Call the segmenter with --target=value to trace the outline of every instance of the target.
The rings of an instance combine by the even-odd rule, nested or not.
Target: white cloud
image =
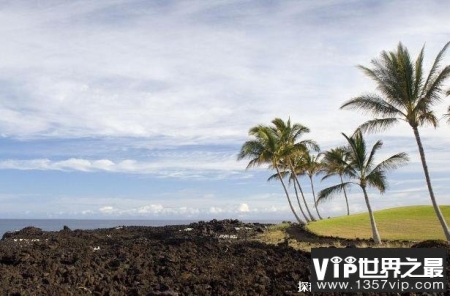
[[[240,212],[249,212],[250,210],[248,204],[244,203],[242,204],[240,204],[238,210]]]
[[[105,206],[98,209],[98,211],[102,213],[109,214],[113,213],[118,211],[118,210],[111,206]],[[85,214],[88,212],[86,211],[81,212],[84,214]]]
[[[74,158],[57,161],[52,161],[48,159],[16,160],[6,160],[0,161],[0,169],[29,170],[44,170],[67,171],[96,172],[130,173],[133,174],[150,174],[164,177],[185,178],[191,178],[211,176],[218,179],[229,178],[247,178],[248,176],[243,171],[243,164],[238,162],[230,156],[229,158],[216,158],[215,156],[203,158],[199,157],[190,157],[184,158],[180,155],[170,158],[165,158],[152,161],[140,161],[128,159],[115,162],[107,159],[94,160]]]
[[[223,210],[219,207],[213,207],[215,206],[209,208],[209,213],[212,214],[218,214],[223,212]]]
[[[164,209],[164,207],[160,204],[156,205],[152,204],[152,205],[140,207],[141,208],[137,209],[137,212],[141,214],[147,213],[151,213],[156,214],[161,213]]]

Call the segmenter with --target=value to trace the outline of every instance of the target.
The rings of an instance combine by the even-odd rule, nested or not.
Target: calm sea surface
[[[87,229],[110,228],[118,226],[154,226],[177,225],[186,225],[199,220],[96,220],[54,219],[0,219],[0,239],[5,232],[19,230],[25,227],[32,226],[40,228],[45,231],[58,231],[62,229],[66,226],[73,230],[78,229]],[[279,223],[282,221],[244,221],[246,222],[274,223]]]

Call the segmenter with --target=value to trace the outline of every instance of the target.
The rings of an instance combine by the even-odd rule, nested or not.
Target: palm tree
[[[259,125],[249,129],[249,135],[254,137],[256,139],[247,141],[242,146],[240,152],[238,155],[238,161],[248,157],[250,160],[246,168],[256,167],[265,164],[269,164],[270,167],[275,169],[283,187],[287,199],[291,210],[293,213],[296,219],[301,225],[305,223],[299,218],[292,205],[288,191],[284,182],[282,174],[280,171],[280,163],[282,160],[283,148],[279,138],[270,127]]]
[[[313,177],[318,174],[321,173],[322,169],[322,165],[320,159],[322,154],[312,155],[310,153],[306,153],[303,157],[304,167],[304,172],[309,178],[312,192],[316,211],[319,218],[319,219],[323,219],[320,214],[317,206],[317,202],[315,192],[313,180]]]
[[[348,168],[347,173],[351,180],[319,191],[318,203],[324,201],[331,197],[335,194],[341,192],[343,189],[352,185],[358,185],[363,191],[365,201],[369,214],[374,242],[379,245],[381,241],[367,193],[367,187],[373,187],[384,193],[387,187],[386,174],[387,171],[394,169],[408,161],[408,157],[406,153],[402,153],[396,154],[383,161],[377,165],[374,164],[374,157],[376,153],[383,145],[382,141],[377,141],[372,148],[369,154],[367,152],[365,139],[364,139],[360,130],[358,130],[350,137],[342,133],[347,140],[349,147],[349,152],[347,166]]]
[[[273,132],[277,134],[283,147],[283,159],[293,174],[291,176],[302,196],[306,210],[309,214],[310,220],[315,221],[315,219],[308,207],[301,185],[297,177],[296,168],[296,162],[311,149],[319,152],[320,149],[317,143],[311,140],[306,140],[298,141],[301,136],[310,132],[309,128],[297,123],[292,125],[289,118],[286,123],[281,118],[276,118],[271,122],[274,126],[272,128]]]
[[[447,241],[450,241],[450,231],[442,214],[435,198],[429,174],[424,150],[419,133],[418,127],[429,123],[436,128],[438,121],[434,113],[431,109],[433,105],[439,102],[443,84],[450,74],[450,64],[440,69],[440,64],[446,50],[450,43],[449,41],[442,49],[437,56],[426,78],[424,80],[423,66],[424,46],[415,62],[411,60],[408,50],[400,42],[396,51],[387,52],[383,50],[380,59],[372,60],[372,68],[358,66],[365,74],[376,82],[379,94],[371,94],[359,96],[344,103],[340,109],[346,108],[360,110],[372,114],[374,118],[361,125],[360,129],[364,131],[378,131],[387,129],[400,121],[406,121],[413,130],[417,144],[430,197],[433,206],[445,234]]]
[[[342,185],[343,182],[344,184],[343,177],[346,174],[347,166],[348,151],[342,147],[338,147],[330,150],[323,153],[324,156],[322,160],[322,169],[325,175],[322,179],[323,180],[335,175],[339,176]],[[350,215],[348,198],[347,193],[345,188],[343,188],[343,191],[346,203],[347,211],[347,215]]]

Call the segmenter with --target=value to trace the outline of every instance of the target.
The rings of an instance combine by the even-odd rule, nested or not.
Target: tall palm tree
[[[310,132],[309,128],[303,125],[297,123],[292,125],[290,119],[285,122],[279,118],[275,118],[272,122],[273,126],[272,128],[273,132],[277,134],[283,147],[283,159],[291,171],[293,180],[297,185],[297,187],[301,194],[304,201],[305,207],[312,221],[316,221],[309,208],[304,195],[303,190],[295,172],[295,162],[304,155],[311,149],[316,151],[320,151],[319,145],[315,141],[309,140],[305,140],[299,141],[299,138],[303,135]]]
[[[315,208],[319,219],[323,219],[320,214],[318,209],[315,191],[314,186],[313,177],[318,174],[321,173],[322,169],[322,164],[320,160],[321,156],[321,154],[313,155],[309,153],[307,153],[303,156],[304,168],[304,173],[309,177]]]
[[[354,184],[359,186],[363,192],[365,201],[369,214],[374,242],[379,245],[381,241],[367,193],[367,187],[373,187],[384,193],[387,187],[386,174],[387,171],[394,169],[408,161],[408,157],[406,153],[399,153],[392,156],[376,165],[374,159],[376,152],[381,148],[383,144],[380,140],[375,143],[369,153],[367,153],[366,143],[361,131],[357,130],[350,138],[342,132],[342,134],[348,142],[349,150],[348,160],[347,164],[348,168],[347,174],[351,179],[346,182],[326,188],[319,192],[318,202],[325,201],[333,195],[340,192],[345,188]]]
[[[263,125],[259,125],[249,129],[249,135],[254,137],[254,140],[246,141],[242,146],[238,156],[238,161],[248,157],[250,160],[246,168],[256,167],[265,164],[269,164],[270,167],[275,169],[283,187],[287,199],[291,210],[299,224],[304,224],[304,221],[300,219],[294,209],[285,183],[284,182],[282,174],[280,170],[280,163],[283,159],[283,147],[278,136],[274,133],[273,129]]]
[[[417,144],[430,197],[433,206],[445,234],[447,241],[450,241],[450,231],[437,203],[433,190],[423,147],[418,127],[428,124],[437,127],[438,121],[431,107],[439,101],[443,84],[450,74],[450,64],[441,69],[440,64],[446,50],[450,43],[449,41],[442,49],[437,56],[426,78],[424,76],[423,68],[424,46],[415,62],[411,60],[408,50],[400,42],[396,51],[387,52],[383,51],[380,58],[372,60],[372,68],[358,66],[365,74],[376,82],[379,94],[371,94],[359,96],[344,103],[340,108],[356,109],[372,114],[374,118],[361,125],[360,129],[364,131],[375,131],[384,130],[401,121],[407,122],[413,130]]]
[[[343,176],[346,174],[347,166],[348,150],[342,147],[338,147],[330,150],[323,153],[324,156],[322,160],[322,169],[325,175],[322,179],[323,180],[335,175],[339,176],[341,183],[344,183]],[[346,190],[344,187],[343,191],[346,203],[347,211],[347,215],[350,215],[349,204]]]

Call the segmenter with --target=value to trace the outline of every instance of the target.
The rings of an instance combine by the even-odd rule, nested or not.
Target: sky
[[[394,50],[400,41],[407,47],[414,59],[425,44],[425,69],[429,69],[436,55],[450,39],[450,5],[445,1],[357,1],[335,0],[313,1],[122,1],[118,0],[74,1],[63,0],[23,1],[0,1],[0,153],[0,218],[146,219],[199,220],[232,218],[246,220],[293,220],[281,184],[267,181],[272,172],[265,167],[246,170],[247,161],[236,161],[241,144],[250,139],[247,130],[258,124],[268,124],[276,117],[305,125],[312,131],[301,139],[313,139],[325,150],[344,144],[345,140],[341,133],[351,134],[368,116],[339,108],[347,99],[375,91],[375,84],[358,69],[357,65],[368,65],[384,50]],[[369,145],[380,139],[384,142],[379,159],[401,152],[410,153],[410,163],[389,175],[389,188],[383,196],[374,190],[369,193],[374,210],[400,206],[430,204],[412,130],[405,124],[400,124],[386,132],[367,136]],[[437,199],[440,204],[450,204],[450,161],[448,154],[450,126],[443,119],[438,128],[425,127],[420,130]],[[324,218],[345,214],[345,201],[340,195],[321,205],[317,208]],[[366,212],[361,191],[354,187],[350,193],[350,212]],[[444,97],[434,110],[440,118],[450,104],[450,97]],[[308,179],[302,177],[301,181],[312,210],[313,199]],[[317,191],[338,181],[321,182],[319,176],[314,179]],[[450,64],[449,52],[442,64]]]

